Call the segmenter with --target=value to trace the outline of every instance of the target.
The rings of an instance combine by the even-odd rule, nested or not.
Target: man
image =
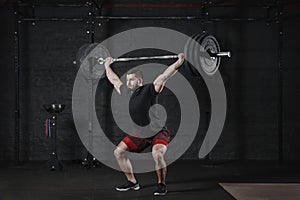
[[[157,96],[163,89],[168,79],[176,73],[184,61],[184,54],[181,52],[178,56],[178,60],[167,68],[163,73],[158,76],[152,84],[143,85],[143,77],[141,71],[137,70],[130,70],[126,76],[127,81],[126,83],[127,89],[123,84],[119,77],[114,73],[110,66],[113,62],[113,58],[109,57],[105,60],[105,66],[107,78],[113,85],[117,92],[121,95],[125,95],[129,92],[125,89],[129,90],[130,97],[129,106],[129,112],[133,122],[142,127],[146,126],[150,123],[149,108],[153,105],[157,103]],[[152,155],[155,162],[155,167],[157,175],[158,183],[157,189],[154,193],[154,195],[165,195],[167,192],[165,179],[167,171],[166,164],[164,158],[170,138],[170,134],[166,128],[162,128],[151,137],[143,138],[137,136],[144,133],[141,132],[136,135],[129,135],[120,142],[114,151],[114,154],[121,169],[124,173],[128,181],[123,185],[115,188],[118,191],[139,190],[140,186],[134,175],[131,163],[126,154],[127,151],[139,153],[152,144]]]

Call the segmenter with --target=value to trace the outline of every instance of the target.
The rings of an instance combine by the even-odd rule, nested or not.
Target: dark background
[[[73,121],[71,106],[73,83],[79,67],[75,64],[77,50],[85,43],[99,42],[112,35],[133,28],[151,26],[170,28],[189,35],[200,33],[205,30],[217,38],[222,48],[232,52],[232,58],[222,60],[220,70],[225,84],[227,95],[227,117],[221,138],[207,159],[214,160],[249,160],[296,161],[300,160],[299,129],[298,103],[300,100],[298,55],[299,51],[300,4],[296,2],[263,1],[212,1],[211,7],[203,10],[204,1],[152,1],[134,0],[118,1],[96,1],[102,8],[100,12],[95,3],[89,6],[83,1],[33,1],[21,1],[17,2],[1,1],[0,13],[1,25],[1,41],[0,45],[1,67],[1,84],[0,89],[1,99],[0,160],[23,161],[48,160],[50,144],[44,133],[44,122],[49,116],[42,105],[54,102],[66,104],[66,108],[58,117],[58,156],[64,160],[79,160],[84,158],[86,151],[77,134]],[[210,109],[206,87],[200,77],[189,76],[183,68],[180,72],[187,77],[199,95],[202,121],[194,143],[184,155],[182,159],[196,159],[204,136],[207,122],[206,116]],[[110,134],[111,140],[117,143],[120,138],[116,132],[107,108],[109,101],[108,95],[112,89],[105,79],[101,79],[97,91],[97,114]],[[196,20],[180,20],[152,19],[135,20],[93,19],[87,14],[91,11],[97,16],[198,16]],[[169,100],[161,100],[171,111],[179,105],[166,103],[170,100],[176,102],[169,90],[162,93]],[[176,131],[177,115],[172,115],[168,121],[171,131]],[[20,115],[18,119],[17,104],[16,100],[17,89],[19,88],[19,101]],[[115,71],[120,75],[129,69],[116,66]],[[95,21],[94,34],[87,34],[87,30],[91,30],[91,21]],[[17,68],[16,59],[19,59],[19,87],[17,85]],[[62,21],[62,19],[81,19],[76,21]],[[20,128],[16,127],[19,118]],[[166,65],[172,61],[164,61]],[[20,11],[14,15],[15,10]]]

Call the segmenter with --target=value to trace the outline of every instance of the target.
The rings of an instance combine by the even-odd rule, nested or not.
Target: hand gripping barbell
[[[211,75],[215,74],[219,67],[220,63],[221,57],[231,57],[230,51],[221,52],[219,44],[215,37],[209,35],[197,34],[189,38],[185,45],[184,49],[184,53],[188,60],[193,59],[193,62],[201,67],[201,68],[207,75]],[[91,77],[96,78],[100,78],[99,76],[104,69],[103,65],[106,58],[110,56],[109,52],[105,46],[99,44],[95,47],[90,52],[86,57],[81,64],[83,71]],[[135,57],[117,58],[113,58],[113,62],[121,62],[142,60],[165,59],[171,59],[178,58],[178,55],[164,55],[160,56],[153,56]],[[193,76],[199,76],[199,72],[192,66],[188,64],[188,69]],[[198,42],[203,49],[199,50],[199,45],[195,45],[194,41]]]

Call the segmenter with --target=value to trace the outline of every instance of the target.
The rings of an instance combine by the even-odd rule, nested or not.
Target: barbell
[[[188,61],[193,61],[194,65],[198,65],[207,75],[211,75],[215,74],[219,67],[220,63],[222,57],[231,57],[231,51],[221,51],[220,46],[217,40],[214,36],[205,34],[196,34],[188,39],[184,47],[184,54]],[[110,57],[110,53],[106,47],[100,44],[96,45],[93,45],[92,48],[86,56],[84,56],[84,59],[80,61],[82,70],[88,77],[98,79],[102,74],[105,69],[103,65],[107,57]],[[179,57],[176,55],[162,55],[160,56],[147,56],[139,57],[113,58],[113,62],[122,62],[143,60],[166,59],[175,59]],[[190,73],[194,76],[198,76],[200,75],[198,71],[195,67],[190,64],[189,63],[186,67]],[[199,45],[196,45],[195,41],[199,44],[201,48],[199,50]]]

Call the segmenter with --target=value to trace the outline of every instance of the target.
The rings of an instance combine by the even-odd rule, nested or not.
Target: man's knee
[[[126,152],[128,148],[126,144],[124,142],[120,142],[114,151],[114,156],[117,158],[121,158]]]
[[[152,155],[155,162],[161,162],[163,159],[163,154],[162,153],[154,152],[153,151]]]
[[[121,149],[117,147],[114,151],[114,156],[117,158],[123,157],[121,156],[124,155],[124,151]]]
[[[157,162],[158,162],[164,159],[165,149],[162,147],[156,147],[158,148],[153,148],[152,153],[153,159]]]

